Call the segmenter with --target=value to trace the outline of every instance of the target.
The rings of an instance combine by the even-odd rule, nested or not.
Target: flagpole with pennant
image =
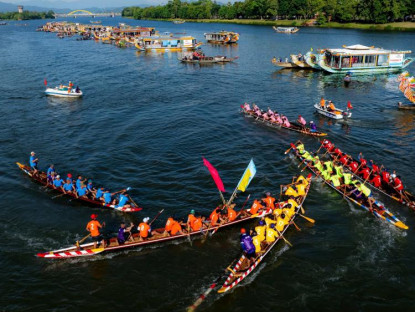
[[[234,199],[236,195],[238,190],[244,192],[248,186],[255,175],[256,173],[256,167],[253,161],[253,159],[252,158],[241,178],[233,193],[228,202],[227,205],[228,206],[231,204]]]
[[[203,157],[202,157],[204,165],[207,167],[217,187],[218,188],[221,199],[224,205],[226,204],[226,202],[223,196],[222,192],[226,192],[222,181],[216,169],[210,163],[210,162]]]

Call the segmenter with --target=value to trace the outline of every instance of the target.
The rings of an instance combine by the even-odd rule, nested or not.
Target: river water
[[[165,22],[137,21],[116,18],[102,20],[104,24],[117,24],[122,21],[131,25],[154,26],[160,31],[185,32],[201,41],[205,32],[226,29],[241,33],[240,43],[235,46],[202,46],[207,55],[239,56],[237,63],[214,66],[197,66],[178,63],[176,53],[148,54],[91,41],[76,41],[74,37],[60,40],[53,34],[34,31],[43,21],[13,22],[0,27],[0,90],[1,191],[0,202],[1,297],[0,309],[6,311],[184,311],[240,252],[237,227],[221,230],[204,244],[199,241],[177,243],[144,250],[138,249],[86,259],[63,261],[48,261],[35,257],[36,253],[67,246],[85,235],[85,227],[91,213],[98,213],[100,221],[106,221],[106,233],[116,232],[120,221],[138,221],[147,216],[153,217],[161,208],[166,210],[155,225],[162,226],[168,215],[184,219],[191,208],[199,213],[208,214],[219,201],[217,191],[202,161],[203,155],[219,170],[229,196],[252,157],[258,171],[248,190],[252,198],[261,197],[265,191],[278,192],[280,184],[288,182],[298,172],[296,160],[283,154],[291,142],[302,139],[310,150],[319,148],[318,140],[294,133],[266,128],[238,114],[239,104],[255,101],[260,107],[271,107],[294,119],[300,114],[326,131],[333,142],[355,156],[361,151],[365,156],[401,174],[407,188],[415,192],[415,179],[412,168],[414,152],[414,113],[396,110],[396,103],[403,100],[395,75],[356,76],[348,88],[343,85],[342,78],[311,71],[277,70],[270,62],[272,58],[319,48],[356,44],[381,46],[386,48],[415,50],[414,34],[304,28],[294,35],[277,34],[269,27],[187,23],[180,25]],[[411,311],[415,297],[415,217],[413,212],[379,195],[380,199],[411,228],[405,233],[376,219],[345,201],[336,193],[319,182],[314,182],[305,204],[308,215],[316,220],[315,226],[298,219],[301,232],[290,229],[286,235],[293,248],[279,244],[252,275],[236,289],[223,295],[212,293],[201,307],[200,311]],[[129,186],[133,188],[131,194],[144,210],[131,216],[88,207],[61,197],[52,199],[54,195],[31,181],[15,165],[16,161],[27,163],[31,150],[36,151],[43,169],[53,162],[61,173],[80,173],[114,191]],[[344,107],[349,99],[354,106],[353,119],[346,124],[329,122],[313,113],[313,104],[323,96]],[[84,92],[84,99],[70,102],[43,96],[45,77],[51,86],[73,80]],[[236,203],[242,203],[248,194],[241,194]],[[85,24],[89,19],[76,19]]]

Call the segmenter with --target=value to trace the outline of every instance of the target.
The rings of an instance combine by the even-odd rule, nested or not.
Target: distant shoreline
[[[248,25],[269,26],[302,27],[325,28],[348,29],[356,29],[378,31],[415,31],[415,22],[398,22],[383,24],[373,24],[351,23],[346,23],[330,22],[323,25],[309,26],[301,26],[308,20],[280,20],[272,21],[268,20],[252,19],[235,19],[231,20],[217,19],[182,19],[187,22],[204,23],[216,23],[233,24]],[[166,21],[172,21],[176,19],[154,19],[146,18],[147,20]]]

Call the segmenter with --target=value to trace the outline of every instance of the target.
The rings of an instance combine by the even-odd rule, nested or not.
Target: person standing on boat
[[[125,228],[125,223],[123,222],[121,222],[120,227],[118,231],[117,240],[119,244],[120,245],[124,245],[125,243],[129,238],[131,234],[130,231]]]
[[[55,172],[55,169],[53,164],[51,164],[47,171],[47,175],[50,175],[52,173],[50,172]]]
[[[37,175],[38,171],[38,160],[39,162],[38,158],[35,157],[35,152],[33,151],[32,150],[31,155],[29,161],[30,166],[33,171],[33,176]]]
[[[86,229],[89,233],[90,232],[91,237],[94,242],[94,248],[95,250],[102,240],[102,237],[100,231],[101,227],[102,229],[104,225],[105,227],[105,222],[102,223],[102,224],[98,221],[97,220],[98,215],[94,214],[92,214],[91,217],[91,221],[87,224]],[[103,247],[105,247],[105,243],[104,241]]]
[[[320,105],[321,109],[326,110],[325,101],[323,96],[322,96],[320,101]]]
[[[301,125],[303,130],[305,130],[306,126],[306,124],[307,124],[305,119],[300,115],[298,116],[298,120],[297,120],[300,125]]]
[[[252,237],[248,234],[246,232],[245,228],[241,228],[241,232],[240,241],[242,249],[246,257],[250,263],[254,261],[255,261],[255,247],[253,243]]]

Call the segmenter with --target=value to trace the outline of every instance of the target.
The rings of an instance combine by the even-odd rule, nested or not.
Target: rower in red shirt
[[[367,164],[367,162],[363,157],[362,153],[359,153],[358,158],[358,159],[360,162],[362,167],[366,166]]]
[[[362,176],[365,181],[369,176],[370,174],[370,169],[367,167],[366,167],[362,169],[358,172],[358,175]]]
[[[356,173],[357,170],[359,166],[357,162],[356,161],[352,161],[354,162],[350,163],[349,167],[352,172],[355,173]]]
[[[390,175],[388,171],[384,170],[382,173],[382,181],[387,184],[391,183],[390,182]]]
[[[369,181],[369,182],[377,188],[379,188],[380,187],[382,183],[381,176],[378,174],[376,174],[373,178],[373,179]]]
[[[398,177],[395,177],[394,182],[394,188],[400,192],[402,191],[404,187],[403,186],[401,179],[400,181],[400,176],[396,176]]]
[[[334,149],[334,145],[328,140],[323,140],[323,147],[329,151],[330,152]]]
[[[375,173],[380,173],[380,168],[376,165],[374,164],[373,160],[370,160],[370,164],[372,168],[374,174]]]
[[[348,156],[349,155],[345,154],[341,157],[340,157],[339,161],[344,165],[346,166],[348,162]]]
[[[338,148],[335,148],[334,151],[335,154],[339,156],[342,155],[342,151]]]

